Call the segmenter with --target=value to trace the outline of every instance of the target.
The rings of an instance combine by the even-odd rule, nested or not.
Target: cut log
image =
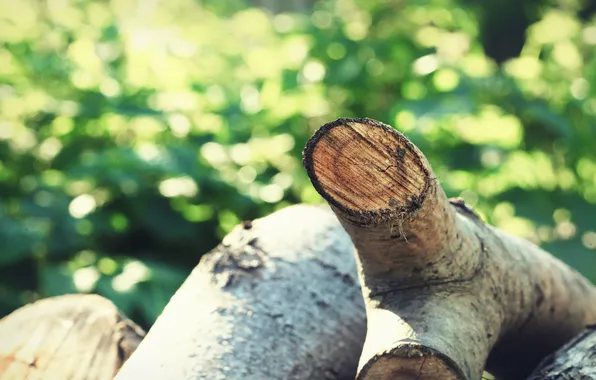
[[[243,379],[247,380],[280,379],[353,379],[365,334],[365,311],[355,267],[354,248],[349,238],[331,211],[326,208],[310,206],[292,206],[260,219],[237,226],[218,247],[204,257],[170,301],[138,349],[117,375],[116,380]]]
[[[370,119],[340,119],[319,129],[307,144],[304,153],[304,165],[315,188],[329,203],[355,244],[368,319],[368,332],[359,365],[358,379],[480,379],[484,366],[492,373],[510,380],[526,378],[543,357],[558,348],[596,320],[596,288],[574,270],[536,246],[485,224],[461,201],[449,201],[425,157],[407,138],[391,127]]]
[[[130,356],[144,336],[144,332],[130,320],[125,319],[112,302],[100,296],[76,294],[44,299],[23,307],[0,320],[0,380],[34,380],[57,379],[86,380],[111,380],[124,362]]]
[[[546,358],[533,373],[528,380],[596,380],[596,339],[596,326],[591,326],[581,333],[560,349],[555,353]]]

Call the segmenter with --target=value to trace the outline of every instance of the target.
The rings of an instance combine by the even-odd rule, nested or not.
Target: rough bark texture
[[[246,379],[353,379],[365,334],[365,311],[356,273],[352,243],[331,211],[325,208],[310,206],[292,206],[269,216],[239,226],[224,239],[222,244],[206,255],[171,300],[136,352],[117,375],[116,380]]]
[[[23,307],[0,320],[0,380],[43,380],[47,379],[94,380],[111,380],[124,362],[130,356],[144,336],[144,332],[136,325],[123,317],[111,301],[96,295],[68,295],[41,300]]]
[[[591,326],[552,355],[545,359],[528,380],[596,380],[596,326]]]
[[[555,350],[596,320],[596,289],[578,273],[536,246],[486,225],[461,201],[449,201],[423,154],[401,134],[389,126],[369,119],[340,119],[322,127],[307,144],[304,154],[304,164],[315,188],[328,201],[355,244],[368,319],[368,332],[360,361],[358,379],[479,379],[487,360],[487,370],[510,380],[525,378],[543,357]]]

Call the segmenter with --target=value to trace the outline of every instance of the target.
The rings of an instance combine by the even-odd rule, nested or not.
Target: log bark
[[[304,153],[304,165],[315,188],[328,202],[353,241],[356,249],[368,320],[367,336],[359,364],[358,379],[479,379],[485,366],[493,374],[509,379],[524,379],[541,359],[561,346],[589,324],[596,322],[596,288],[574,270],[536,246],[485,224],[462,201],[449,201],[425,157],[406,137],[387,125],[370,119],[340,119],[321,127],[307,144]]]
[[[260,219],[237,226],[218,247],[205,256],[170,301],[138,349],[117,376],[116,380],[245,379],[353,379],[365,334],[365,312],[355,267],[352,243],[332,212],[326,208],[310,206],[292,206]]]
[[[76,380],[111,380],[138,345],[145,334],[141,329],[121,314],[111,301],[96,295],[83,295],[77,294],[44,299],[23,307],[0,320],[0,380],[9,380],[67,379]]]
[[[527,380],[596,380],[596,339],[596,326],[591,326],[585,330],[556,352],[545,359]]]

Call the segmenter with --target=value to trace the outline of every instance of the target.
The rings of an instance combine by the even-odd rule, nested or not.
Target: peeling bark
[[[449,201],[423,154],[404,136],[392,128],[371,119],[340,119],[322,127],[307,144],[304,153],[304,165],[315,188],[330,204],[355,245],[368,320],[367,336],[359,364],[358,379],[479,379],[485,366],[492,373],[510,380],[525,378],[542,358],[555,350],[596,320],[596,289],[578,273],[535,245],[486,225],[460,201]]]
[[[75,380],[111,380],[138,345],[145,333],[136,325],[122,316],[112,302],[100,296],[76,294],[44,299],[23,307],[0,320],[0,380],[68,379]]]
[[[596,379],[596,326],[591,326],[581,333],[555,353],[545,359],[529,378],[528,380],[592,380]]]
[[[365,334],[365,312],[356,272],[352,243],[331,211],[325,208],[310,206],[292,206],[264,218],[241,224],[223,240],[222,244],[204,257],[166,307],[138,349],[117,376],[116,380],[245,379],[353,379]]]

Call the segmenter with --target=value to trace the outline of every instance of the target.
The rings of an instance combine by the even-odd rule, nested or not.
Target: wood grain
[[[11,314],[0,320],[0,380],[51,380],[55,379],[84,380],[111,380],[122,365],[134,351],[144,335],[143,331],[133,323],[123,317],[111,301],[96,295],[65,295],[41,300],[17,310]]]
[[[320,132],[320,139],[310,154],[312,161],[312,174],[320,183],[320,188],[325,189],[331,199],[336,199],[343,207],[362,212],[393,208],[399,205],[405,206],[411,198],[420,196],[425,186],[425,172],[408,142],[383,127],[369,128],[369,124],[359,123],[345,119],[338,123],[334,124],[324,131]]]

